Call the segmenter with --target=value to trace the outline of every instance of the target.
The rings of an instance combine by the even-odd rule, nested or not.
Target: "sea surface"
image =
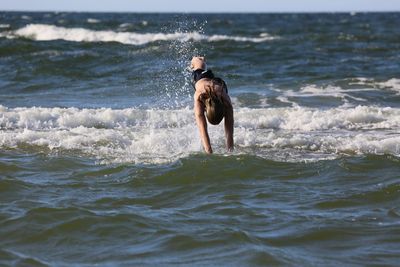
[[[286,14],[171,14],[27,12],[0,12],[0,266],[399,266],[400,258],[400,13]],[[190,84],[189,60],[195,55],[206,55],[209,68],[226,81],[234,107],[234,152],[226,153],[223,126],[209,126],[214,155],[204,155],[193,115],[193,89]]]

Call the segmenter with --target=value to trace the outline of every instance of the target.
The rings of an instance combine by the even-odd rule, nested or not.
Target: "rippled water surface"
[[[400,62],[400,13],[326,14],[158,14],[24,13],[2,12],[0,16],[0,265],[9,266],[178,266],[361,266],[397,266],[400,261],[400,161]],[[203,155],[193,115],[190,74],[186,69],[191,55],[206,55],[209,67],[227,82],[234,107],[235,121],[235,151],[229,154],[225,151],[222,125],[208,127],[215,155]]]

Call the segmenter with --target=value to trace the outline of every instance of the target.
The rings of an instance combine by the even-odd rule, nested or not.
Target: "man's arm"
[[[224,99],[225,111],[224,125],[225,133],[226,144],[228,151],[233,151],[234,144],[233,140],[234,122],[233,109],[229,96],[226,95],[226,99]]]
[[[200,100],[200,95],[196,93],[195,92],[194,101],[194,109],[196,121],[199,131],[201,139],[205,152],[211,154],[212,150],[208,133],[207,128],[207,124],[206,119],[204,114],[205,110],[204,109],[204,105]]]

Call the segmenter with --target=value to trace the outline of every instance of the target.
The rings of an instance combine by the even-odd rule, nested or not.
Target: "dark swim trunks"
[[[213,71],[209,70],[198,69],[192,72],[192,83],[194,87],[196,83],[196,82],[200,80],[201,79],[206,78],[213,79],[214,77]]]
[[[220,84],[225,88],[227,94],[228,92],[228,90],[226,84],[221,78],[215,77],[212,71],[210,70],[196,69],[198,70],[193,71],[192,74],[192,84],[195,90],[195,84],[201,79],[206,78],[210,79],[214,82]]]

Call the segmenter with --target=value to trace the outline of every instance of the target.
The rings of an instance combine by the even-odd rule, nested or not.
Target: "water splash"
[[[169,67],[166,70],[167,74],[163,76],[166,78],[163,81],[165,90],[168,100],[167,107],[184,107],[188,105],[188,101],[182,101],[182,99],[191,99],[193,92],[191,82],[191,75],[189,69],[188,69],[192,56],[199,55],[205,55],[199,43],[192,39],[185,40],[187,41],[178,40],[174,40],[169,44],[166,56],[166,63]],[[184,15],[180,15],[177,19],[176,23],[171,26],[174,29],[164,29],[164,31],[174,31],[184,35],[195,31],[204,34],[204,28],[207,22],[207,21],[198,22],[197,20],[190,20]]]

